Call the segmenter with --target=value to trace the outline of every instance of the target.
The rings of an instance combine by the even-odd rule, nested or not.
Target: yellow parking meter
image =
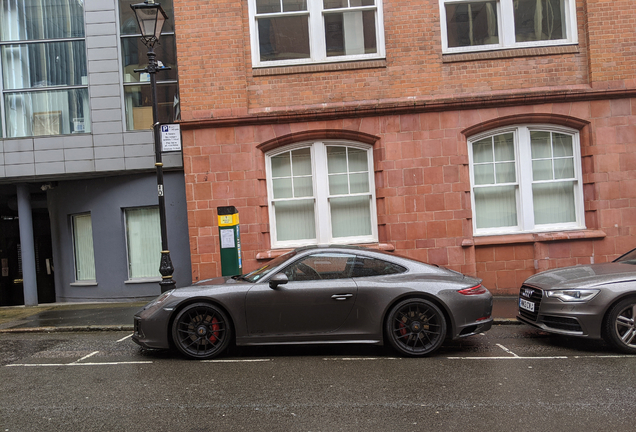
[[[232,276],[242,274],[242,264],[240,239],[239,218],[237,209],[233,206],[226,206],[224,207],[217,207],[220,245],[222,276]]]

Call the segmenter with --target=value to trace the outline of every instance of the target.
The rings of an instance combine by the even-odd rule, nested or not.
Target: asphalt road
[[[636,356],[624,356],[600,342],[554,337],[522,325],[496,326],[486,334],[449,343],[432,357],[421,359],[398,358],[388,348],[359,346],[336,346],[233,348],[226,356],[212,361],[191,361],[166,351],[144,351],[132,343],[127,332],[24,334],[0,334],[0,432],[19,431],[385,431],[538,431],[597,431],[632,430],[636,398]]]

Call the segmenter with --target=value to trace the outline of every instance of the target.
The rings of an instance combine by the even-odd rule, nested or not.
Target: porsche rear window
[[[406,268],[390,262],[378,259],[361,256],[358,256],[355,263],[352,274],[353,278],[396,274],[406,272]]]

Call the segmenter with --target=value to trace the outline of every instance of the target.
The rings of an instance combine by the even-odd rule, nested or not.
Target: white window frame
[[[325,141],[307,142],[299,143],[276,149],[266,153],[266,170],[271,247],[274,249],[296,247],[320,244],[351,244],[374,243],[378,242],[377,212],[374,175],[373,148],[369,145],[343,140],[323,140]],[[310,148],[311,159],[313,195],[315,210],[314,214],[316,231],[316,238],[309,240],[278,241],[274,207],[273,203],[274,199],[272,179],[271,158],[280,154],[302,148]],[[327,146],[342,146],[366,151],[369,177],[369,193],[361,194],[338,195],[334,197],[362,195],[370,195],[370,214],[371,234],[366,236],[357,236],[333,238],[330,212],[329,195],[329,186],[327,160]]]
[[[94,241],[92,227],[92,217],[91,213],[83,213],[71,215],[71,228],[73,248],[74,264],[75,271],[74,275],[76,283],[87,283],[96,281],[95,259],[94,254]],[[78,253],[88,253],[89,251],[78,251],[77,246],[77,222],[78,218],[87,218],[89,219],[90,223],[90,252],[92,256],[90,261],[92,261],[92,272],[93,278],[84,278],[80,276],[80,269],[78,265],[77,258]]]
[[[385,47],[382,0],[375,0],[375,6],[370,6],[323,10],[323,0],[307,0],[307,11],[289,12],[283,14],[287,16],[309,15],[309,21],[310,57],[301,59],[266,61],[260,61],[260,47],[258,37],[258,31],[256,9],[256,0],[248,0],[249,24],[252,60],[252,67],[256,68],[323,63],[327,63],[379,59],[385,58]],[[364,11],[367,10],[376,10],[376,31],[377,53],[371,54],[348,55],[327,57],[323,15],[328,12],[347,11]],[[262,17],[284,15],[281,13],[261,14]]]
[[[555,125],[548,125],[530,124],[512,126],[491,130],[471,137],[467,140],[468,146],[473,232],[473,236],[496,235],[522,233],[548,232],[585,229],[585,219],[580,142],[579,131],[572,129]],[[532,159],[530,140],[530,131],[540,131],[561,133],[572,136],[574,160],[574,176],[575,180],[574,193],[574,201],[576,218],[576,222],[546,224],[540,225],[534,223],[534,211],[532,189],[533,182]],[[475,189],[474,174],[473,143],[486,138],[506,133],[513,133],[514,138],[516,183],[517,185],[516,196],[517,226],[509,227],[483,228],[477,228],[476,223]],[[505,183],[509,185],[513,183]]]
[[[131,268],[129,244],[128,233],[128,212],[143,209],[156,209],[159,214],[159,206],[142,206],[140,207],[133,207],[123,208],[124,227],[124,231],[126,250],[126,261],[128,278],[127,283],[132,282],[153,282],[161,280],[161,275],[159,271],[160,265],[160,255],[158,257],[155,276],[141,276],[133,277],[131,274]],[[160,226],[156,226],[160,237]],[[160,254],[161,250],[161,245],[159,245],[158,253]]]
[[[440,10],[440,22],[442,37],[442,53],[447,54],[480,51],[489,51],[516,48],[532,48],[548,46],[567,45],[571,45],[578,44],[578,32],[576,16],[576,0],[565,0],[565,20],[567,39],[523,42],[516,42],[514,23],[514,8],[513,4],[514,0],[496,0],[497,6],[499,44],[480,45],[461,47],[448,47],[447,21],[445,5],[455,3],[475,3],[481,1],[477,0],[468,1],[466,0],[439,0]],[[485,2],[494,0],[482,0]]]

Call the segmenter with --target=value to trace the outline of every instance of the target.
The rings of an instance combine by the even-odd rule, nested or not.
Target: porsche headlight
[[[158,305],[162,303],[169,298],[172,293],[175,290],[169,290],[162,294],[149,304],[148,303],[147,308]]]
[[[546,292],[547,297],[556,298],[562,301],[567,302],[583,302],[588,301],[595,297],[601,290],[595,289],[572,289],[570,290],[551,290]]]

